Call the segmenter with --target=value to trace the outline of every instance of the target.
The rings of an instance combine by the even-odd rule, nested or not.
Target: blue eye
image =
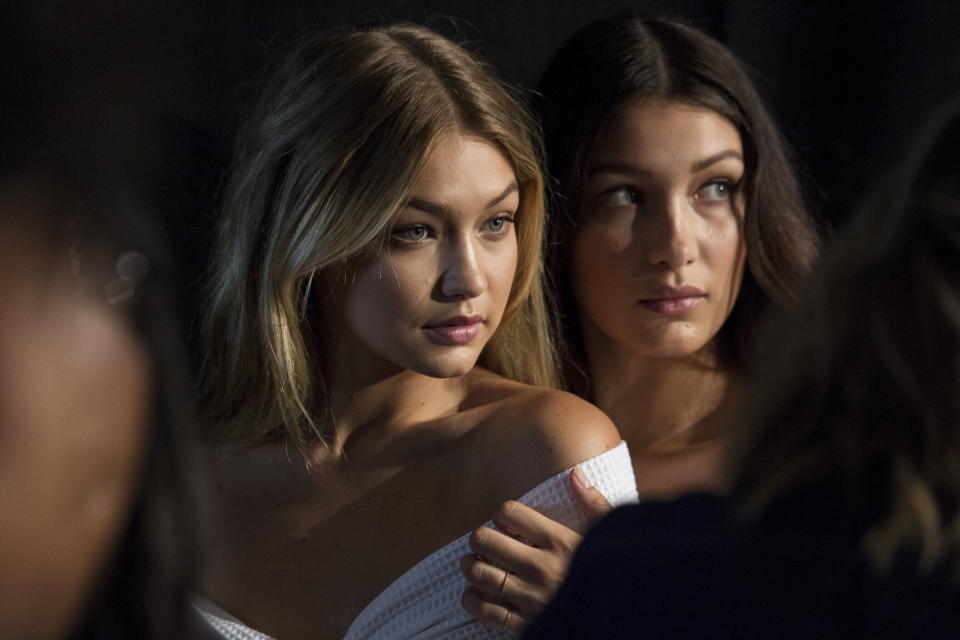
[[[496,234],[501,234],[505,233],[508,224],[513,223],[514,219],[510,216],[506,215],[500,215],[488,221],[484,224],[485,230],[486,230]]]
[[[611,207],[632,206],[642,203],[643,196],[639,190],[634,187],[626,186],[619,186],[606,190],[600,194],[599,199],[602,205]]]
[[[429,237],[429,230],[427,226],[418,224],[416,225],[410,225],[392,230],[392,235],[399,240],[409,242],[422,242]]]

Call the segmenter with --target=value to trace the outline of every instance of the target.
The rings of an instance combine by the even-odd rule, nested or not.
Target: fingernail
[[[574,467],[572,471],[572,475],[575,482],[582,488],[586,489],[593,487],[586,473],[582,471],[579,467]]]

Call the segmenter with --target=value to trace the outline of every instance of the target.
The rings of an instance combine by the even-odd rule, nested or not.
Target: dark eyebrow
[[[435,215],[441,216],[450,213],[450,209],[444,205],[413,197],[408,199],[405,206],[413,208]],[[516,182],[512,182],[497,196],[488,203],[485,208],[489,209],[495,206],[515,191],[518,191],[518,186]]]
[[[692,165],[692,170],[694,173],[699,172],[716,163],[729,158],[734,158],[743,162],[742,154],[732,149],[729,149],[715,154],[697,162]]]
[[[637,175],[649,175],[650,172],[627,163],[617,162],[602,162],[590,167],[587,174],[588,178],[600,173],[607,173]],[[697,162],[692,165],[692,172],[699,172],[716,163],[729,158],[734,158],[742,161],[742,155],[733,149],[729,149],[718,153]]]
[[[430,214],[441,216],[449,212],[448,208],[442,205],[417,198],[409,198],[404,207],[414,208]]]
[[[629,174],[649,175],[650,172],[626,163],[616,162],[602,162],[590,167],[587,173],[588,178],[600,173]]]

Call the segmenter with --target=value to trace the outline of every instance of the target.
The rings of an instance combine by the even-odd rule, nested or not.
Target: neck
[[[324,378],[326,382],[328,414],[324,417],[323,432],[328,435],[323,454],[341,457],[348,447],[354,459],[365,451],[380,450],[385,442],[400,436],[414,426],[454,412],[463,400],[467,376],[452,378],[433,378],[399,366],[372,353],[344,331],[328,333],[340,339],[327,341]]]
[[[361,436],[365,439],[390,437],[416,424],[454,412],[462,400],[464,392],[464,378],[437,379],[408,370],[402,370],[377,380],[360,383],[343,377],[329,388],[330,425],[333,436],[331,445],[334,452],[341,450],[348,442]]]
[[[623,348],[606,337],[585,332],[585,343],[595,403],[611,418],[634,453],[673,452],[721,439],[726,433],[739,408],[740,381],[734,373],[718,364],[715,347],[709,345],[699,352],[682,358],[666,359],[649,358]]]

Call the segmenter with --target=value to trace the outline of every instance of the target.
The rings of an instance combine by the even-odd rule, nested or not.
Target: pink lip
[[[646,297],[639,301],[644,307],[656,313],[667,315],[683,315],[694,309],[707,296],[700,289],[690,286],[680,287],[662,287],[652,292]]]
[[[430,342],[440,345],[463,345],[472,342],[478,335],[484,321],[483,316],[475,315],[473,316],[455,316],[422,326]]]

